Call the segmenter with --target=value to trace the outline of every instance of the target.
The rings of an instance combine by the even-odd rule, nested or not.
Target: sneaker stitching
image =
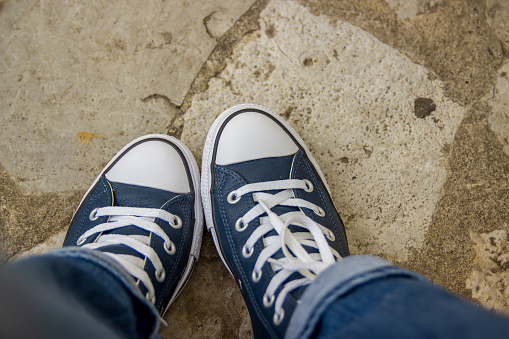
[[[323,192],[322,185],[320,185],[318,180],[309,162],[305,160],[304,156],[299,159],[299,164],[311,174],[311,178],[318,192],[323,205],[326,209],[328,215],[333,224],[335,235],[342,250],[342,253],[346,253],[344,245],[340,235],[339,228],[338,223],[337,225],[336,219],[331,213],[328,203]],[[297,165],[296,172],[297,172],[299,168]]]
[[[167,275],[167,278],[160,293],[160,296],[165,296],[168,290],[170,285],[170,281],[173,280],[174,273],[182,257],[182,249],[184,242],[187,238],[181,234],[180,238],[178,254],[174,258],[170,264],[170,269]],[[161,209],[171,207],[169,206],[181,205],[185,215],[189,215],[190,210],[189,206],[189,196],[181,196],[171,200],[166,203],[161,207]],[[186,217],[186,223],[182,227],[182,233],[184,233],[183,230],[189,228],[187,224],[188,221]],[[163,299],[159,298],[158,304],[159,304],[158,308],[162,307]]]
[[[225,197],[224,193],[222,189],[227,176],[239,182],[239,184],[243,184],[245,182],[236,173],[227,170],[217,166],[216,169],[223,174],[220,186],[218,182],[215,186],[219,191],[223,192],[222,196],[218,199],[221,216],[221,219],[224,225],[228,225],[227,220],[226,212],[223,201]],[[273,337],[277,337],[277,336],[272,327],[261,310],[250,284],[245,283],[245,289],[250,299],[254,311],[266,329]],[[232,237],[231,231],[229,227],[224,227],[227,239],[232,250],[233,258],[237,268],[237,270],[243,281],[248,281],[248,277],[246,275],[239,259],[237,251],[235,248],[235,241]],[[215,178],[217,178],[216,174]]]
[[[74,233],[75,237],[71,242],[74,246],[78,239],[86,230],[84,232],[83,230],[86,223],[91,223],[91,227],[85,227],[89,229],[101,223],[96,221],[95,223],[89,220],[88,219],[88,214],[92,211],[95,204],[98,201],[105,195],[108,195],[109,191],[109,186],[104,183],[102,177],[97,186],[95,190],[90,194],[86,202],[83,210],[84,214],[83,214],[79,223],[77,229]]]

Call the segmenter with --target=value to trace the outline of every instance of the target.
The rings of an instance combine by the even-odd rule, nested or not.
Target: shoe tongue
[[[303,297],[302,296],[309,285],[304,285],[294,290],[289,293],[295,300],[299,300]],[[301,278],[300,274],[298,277],[299,278]],[[288,281],[292,280],[294,279],[289,279]]]
[[[163,190],[135,185],[114,182],[110,182],[112,189],[113,187],[114,202],[114,206],[124,207],[147,208],[160,208],[167,202],[180,194]],[[149,237],[150,233],[135,226],[128,226],[104,233],[104,234],[137,235],[145,236]],[[103,251],[115,254],[123,254],[132,255],[136,257],[143,258],[143,256],[134,250],[127,246],[121,245],[113,245],[102,248]]]
[[[230,165],[224,167],[233,171],[239,175],[248,183],[252,183],[267,182],[279,180],[285,180],[290,178],[292,165],[295,155],[289,155],[289,156],[266,158],[253,160]],[[281,206],[272,207],[272,211],[279,215],[293,211],[298,211],[298,208],[294,207]],[[274,195],[282,190],[273,190],[264,192]]]
[[[223,166],[235,172],[242,177],[249,183],[265,182],[270,181],[289,179],[294,155],[287,156],[259,159]]]
[[[289,179],[291,170],[295,155],[281,157],[267,158],[254,160],[225,166],[227,168],[235,172],[242,177],[249,183],[263,182]],[[289,212],[295,211],[299,211],[297,207],[277,206],[271,210],[279,215]],[[302,286],[289,293],[298,301],[308,286]],[[286,283],[293,280],[302,278],[301,274],[295,273],[284,282]],[[290,225],[289,228],[292,232],[303,232],[302,228]],[[285,256],[280,249],[272,258],[279,259]],[[304,245],[308,253],[314,253],[319,252],[315,249]],[[271,236],[276,235],[276,231],[271,231],[265,236]],[[274,195],[280,191],[275,190],[266,192]]]
[[[159,189],[115,182],[110,182],[113,189],[114,199],[114,205],[124,207],[153,208],[160,208],[169,200],[179,195],[179,194]]]

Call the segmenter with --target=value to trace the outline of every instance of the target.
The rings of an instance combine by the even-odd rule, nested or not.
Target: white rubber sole
[[[170,299],[170,301],[161,316],[167,311],[168,307],[172,304],[188,281],[195,263],[199,257],[203,232],[203,225],[204,221],[200,191],[200,172],[196,161],[190,150],[179,140],[171,136],[159,134],[150,134],[138,138],[132,141],[120,150],[108,163],[103,169],[91,185],[80,202],[71,219],[71,223],[80,207],[102,176],[116,161],[122,155],[135,144],[148,139],[161,139],[169,142],[175,145],[182,153],[188,165],[193,185],[195,198],[194,203],[195,222],[190,254],[183,276],[178,283],[174,293]]]
[[[206,225],[212,236],[215,247],[221,259],[233,277],[233,274],[226,261],[223,255],[215,227],[212,210],[212,202],[210,193],[213,184],[211,181],[212,176],[211,167],[213,159],[214,148],[218,134],[225,121],[233,114],[241,110],[250,109],[262,111],[271,116],[287,129],[304,151],[316,170],[330,195],[330,189],[318,164],[307,147],[304,142],[297,133],[283,118],[262,106],[254,104],[241,104],[229,108],[220,114],[213,123],[210,128],[204,146],[202,161],[201,190]]]

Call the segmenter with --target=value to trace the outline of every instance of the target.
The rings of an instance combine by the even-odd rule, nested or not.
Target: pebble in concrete
[[[194,97],[192,104],[185,117],[186,121],[182,137],[199,159],[208,128],[219,113],[231,105],[244,102],[252,102],[264,105],[283,115],[298,131],[311,148],[327,177],[336,204],[345,221],[352,252],[378,254],[397,261],[406,261],[411,250],[420,250],[446,175],[445,160],[441,148],[451,142],[455,132],[465,113],[463,108],[444,97],[443,83],[437,80],[431,80],[426,69],[418,65],[364,31],[340,20],[333,25],[325,16],[315,17],[307,9],[292,1],[272,1],[262,13],[260,20],[261,30],[248,36],[238,45],[226,67],[218,76],[210,81],[208,90]],[[428,98],[436,107],[418,119],[415,114],[414,103],[417,98]]]

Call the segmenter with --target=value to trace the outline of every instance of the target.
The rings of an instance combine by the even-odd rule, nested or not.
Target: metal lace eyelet
[[[81,245],[86,241],[86,237],[84,237],[83,235],[79,237],[76,243],[76,245],[80,246]]]
[[[263,296],[263,304],[266,308],[271,307],[275,299],[275,296],[273,295],[269,298],[265,293]]]
[[[334,233],[330,230],[328,230],[327,239],[329,239],[331,241],[335,241],[335,237]]]
[[[282,309],[280,314],[279,314],[276,312],[274,313],[273,322],[276,326],[281,324],[284,318],[284,309]]]
[[[314,188],[312,184],[309,180],[305,179],[304,178],[304,182],[306,186],[304,189],[304,191],[308,192],[312,192]]]
[[[155,297],[154,295],[151,299],[150,296],[150,295],[147,291],[146,295],[146,299],[150,301],[151,303],[155,303]]]
[[[179,216],[175,215],[174,218],[174,222],[170,225],[175,229],[180,229],[182,226],[182,220]]]
[[[253,270],[252,275],[252,279],[254,283],[255,281],[255,283],[259,281],[260,281],[262,275],[262,271],[256,272],[256,270]]]
[[[325,216],[325,212],[322,208],[318,206],[316,211],[315,209],[314,212],[317,215],[321,217]]]
[[[163,282],[166,276],[165,270],[163,268],[161,272],[156,271],[155,275],[158,282]]]
[[[242,254],[244,258],[248,258],[251,257],[251,256],[254,252],[254,248],[252,248],[249,250],[245,244],[242,249]]]
[[[235,191],[233,191],[229,193],[227,197],[227,201],[231,204],[234,204],[238,202],[239,201],[241,197],[237,195]]]
[[[92,210],[89,216],[89,219],[92,221],[96,220],[100,217],[97,216],[97,212],[99,208],[96,208]]]
[[[169,244],[165,242],[163,246],[166,252],[170,255],[172,255],[176,253],[176,247],[172,241],[170,241]]]
[[[249,225],[244,223],[242,218],[240,218],[236,221],[235,225],[235,229],[239,232],[240,232],[244,231],[247,227]]]

